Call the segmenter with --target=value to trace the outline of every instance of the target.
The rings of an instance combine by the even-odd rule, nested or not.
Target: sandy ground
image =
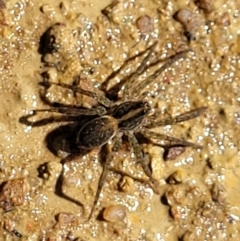
[[[124,0],[115,2],[107,8],[111,1],[50,1],[11,1],[4,2],[0,1],[0,36],[1,40],[0,57],[0,96],[1,100],[0,123],[0,179],[1,189],[0,240],[76,240],[80,241],[107,240],[140,241],[240,240],[240,154],[239,150],[240,98],[240,3],[234,0],[204,1]],[[150,162],[154,178],[158,180],[161,191],[157,195],[145,181],[147,179],[141,167],[137,163],[127,141],[114,158],[112,168],[118,172],[110,172],[92,219],[87,222],[102,169],[98,148],[64,165],[61,186],[64,195],[59,195],[57,181],[62,169],[61,159],[70,152],[62,134],[57,131],[67,122],[60,122],[34,126],[34,122],[55,115],[47,112],[39,113],[30,119],[33,123],[29,125],[21,124],[21,117],[31,114],[31,110],[49,108],[47,102],[59,102],[70,105],[77,105],[89,108],[98,104],[93,99],[56,86],[48,88],[38,85],[42,80],[71,84],[76,75],[81,77],[80,87],[101,94],[114,95],[110,90],[118,83],[127,79],[143,59],[142,53],[156,41],[157,43],[153,60],[164,60],[180,51],[191,49],[183,58],[172,65],[159,76],[145,90],[149,92],[145,98],[155,110],[154,114],[156,118],[178,115],[197,107],[208,106],[207,110],[198,118],[174,125],[155,129],[156,132],[188,140],[202,146],[203,148],[170,149],[174,153],[167,153],[168,160],[164,159],[164,148],[151,142],[143,144],[144,151]],[[102,208],[106,208],[106,217],[117,210],[124,213],[116,220],[105,221],[102,217]],[[158,63],[140,76],[137,81],[143,80],[163,63]],[[42,36],[49,28],[55,41],[53,50],[48,34],[45,43]],[[136,82],[133,87],[133,94],[139,86]],[[63,131],[69,132],[69,125]],[[117,98],[122,98],[121,90]]]

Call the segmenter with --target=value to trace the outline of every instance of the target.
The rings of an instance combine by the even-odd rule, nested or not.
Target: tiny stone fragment
[[[204,21],[197,15],[190,10],[186,9],[180,9],[175,15],[175,19],[181,23],[184,26],[185,30],[185,35],[188,39],[189,41],[191,40],[195,40],[196,38],[196,34],[199,28],[204,25]]]
[[[229,13],[228,12],[224,12],[226,13],[222,13],[224,14],[216,20],[216,24],[220,25],[224,27],[226,27],[230,25],[231,24],[230,17]]]
[[[134,182],[132,178],[125,176],[121,179],[121,180],[119,184],[119,187],[121,191],[126,192],[130,192],[132,191],[134,186]]]
[[[147,15],[144,15],[137,19],[137,20],[136,24],[138,28],[141,32],[142,34],[146,34],[151,33],[154,29],[153,23],[151,17]]]
[[[164,160],[174,160],[183,153],[185,152],[186,148],[187,147],[182,146],[178,146],[176,147],[171,147],[166,150],[164,154]]]
[[[103,218],[107,221],[115,223],[116,222],[122,221],[126,216],[126,208],[124,206],[120,205],[114,205],[116,206],[111,206],[104,209],[103,214]]]
[[[172,174],[169,176],[168,181],[169,184],[177,184],[182,183],[186,175],[183,170],[178,170],[176,171]]]
[[[212,200],[221,204],[222,203],[224,203],[226,199],[226,191],[223,185],[219,183],[215,183],[212,188],[211,190]]]
[[[196,3],[198,7],[202,9],[206,12],[209,12],[213,9],[212,4],[212,0],[197,0]]]
[[[54,12],[55,10],[56,9],[52,6],[48,4],[43,4],[45,5],[41,6],[40,10],[42,11],[40,12],[47,13]]]
[[[60,212],[57,218],[58,223],[61,224],[68,224],[74,221],[75,217],[74,214],[70,213],[69,213],[62,212],[61,214]]]
[[[26,178],[18,178],[6,182],[2,187],[2,189],[0,195],[0,205],[5,211],[9,211],[15,206],[19,206],[23,205],[25,198],[26,194],[29,192],[30,188],[30,186]]]

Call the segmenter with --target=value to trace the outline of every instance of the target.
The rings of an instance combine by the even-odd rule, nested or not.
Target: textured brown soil
[[[10,0],[5,3],[0,0],[0,96],[1,100],[0,123],[0,240],[53,240],[104,241],[108,240],[133,241],[169,241],[240,240],[240,155],[239,146],[240,126],[240,2],[233,0],[206,1],[120,0],[106,8],[112,2],[91,0],[59,1],[33,1],[29,0],[17,1]],[[184,50],[192,49],[184,58],[175,63],[145,89],[149,92],[146,99],[156,110],[154,114],[158,118],[177,115],[198,107],[207,106],[205,113],[195,119],[174,125],[155,129],[156,132],[188,140],[202,146],[202,149],[178,147],[165,152],[163,148],[150,142],[143,145],[145,154],[149,159],[154,178],[158,180],[161,189],[160,194],[155,194],[152,189],[146,182],[146,177],[141,167],[136,162],[127,141],[114,158],[112,166],[114,171],[110,172],[92,219],[87,222],[102,169],[98,148],[64,165],[63,179],[60,183],[64,195],[59,195],[57,181],[62,169],[61,160],[71,151],[64,141],[63,134],[53,130],[62,128],[63,132],[70,130],[60,127],[68,123],[64,122],[35,126],[26,125],[19,121],[21,117],[31,114],[34,109],[50,108],[46,102],[58,102],[90,108],[98,103],[94,100],[85,96],[74,94],[69,90],[54,86],[48,89],[38,84],[45,78],[54,82],[72,84],[74,76],[81,77],[80,87],[102,94],[129,76],[139,65],[144,56],[137,56],[157,40],[157,44],[153,60],[166,58]],[[40,44],[43,35],[50,27],[57,44],[56,52],[47,53],[46,46]],[[34,122],[55,115],[44,111],[29,119]],[[163,63],[159,63],[138,78],[139,82],[144,79]],[[105,90],[99,90],[101,84],[105,82],[111,76]],[[113,212],[118,212],[119,217],[111,216]],[[102,212],[103,208],[108,208],[103,216]],[[133,87],[135,91],[138,86],[137,82]]]

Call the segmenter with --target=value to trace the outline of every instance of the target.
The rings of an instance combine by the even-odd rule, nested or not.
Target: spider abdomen
[[[87,149],[91,149],[102,146],[103,145],[107,143],[116,133],[118,129],[118,121],[114,118],[110,116],[103,116],[94,119],[85,124],[80,130],[77,137],[77,144],[79,148]]]

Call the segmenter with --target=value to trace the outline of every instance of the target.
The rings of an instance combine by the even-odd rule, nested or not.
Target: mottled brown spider
[[[93,116],[93,118],[81,127],[77,133],[76,144],[80,150],[89,150],[101,147],[106,146],[109,152],[103,165],[103,170],[99,182],[97,191],[93,203],[92,209],[89,216],[91,218],[96,206],[114,155],[121,147],[122,137],[123,135],[127,136],[128,140],[137,160],[141,165],[151,185],[156,192],[158,191],[157,182],[153,177],[150,169],[144,158],[142,148],[137,139],[136,134],[139,133],[147,138],[150,138],[167,141],[169,146],[175,145],[180,146],[190,146],[198,148],[200,146],[182,139],[179,139],[162,134],[154,132],[148,129],[156,127],[174,124],[198,117],[201,113],[205,111],[207,107],[201,107],[180,115],[156,121],[148,118],[151,110],[151,106],[147,101],[143,100],[143,96],[142,92],[146,86],[150,84],[166,69],[176,61],[182,58],[189,50],[178,53],[172,57],[162,66],[140,83],[132,94],[131,91],[134,81],[147,69],[149,60],[154,51],[156,44],[155,42],[149,49],[149,51],[136,71],[130,76],[125,85],[122,100],[117,102],[113,102],[106,97],[90,91],[84,90],[76,86],[60,83],[47,82],[51,85],[55,85],[72,90],[73,92],[82,94],[93,98],[98,101],[99,106],[88,110],[74,107],[59,107],[34,111],[34,113],[44,111],[62,113],[63,115],[79,117],[80,115]]]

